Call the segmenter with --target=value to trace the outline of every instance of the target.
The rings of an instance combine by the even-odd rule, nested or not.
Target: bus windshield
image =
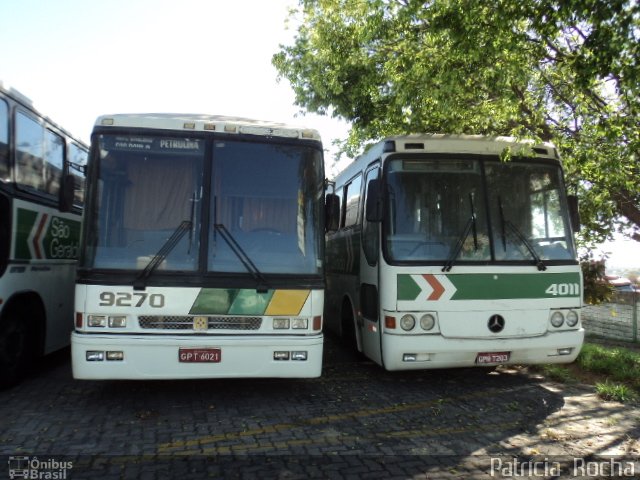
[[[321,244],[322,154],[319,149],[297,144],[276,143],[267,139],[261,141],[217,140],[210,145],[205,139],[142,135],[113,135],[98,136],[99,159],[93,159],[97,169],[98,187],[93,193],[88,221],[87,246],[83,267],[97,269],[144,270],[162,249],[167,251],[157,266],[158,271],[199,271],[205,264],[209,273],[217,272],[251,274],[282,273],[315,274],[321,271]],[[176,238],[167,249],[167,241],[173,234]],[[205,179],[204,171],[211,171],[211,178]],[[208,247],[201,246],[204,238]]]
[[[575,255],[568,219],[560,167],[555,164],[511,161],[505,162],[460,158],[421,159],[399,158],[388,161],[386,173],[387,206],[384,231],[386,251],[389,261],[412,262],[487,262],[498,261],[519,262],[572,260]]]
[[[212,173],[211,222],[208,258],[209,271],[234,272],[245,272],[246,268],[240,256],[246,255],[261,273],[285,273],[314,274],[320,272],[321,238],[320,232],[323,184],[322,179],[322,156],[319,150],[307,146],[233,141],[215,141],[214,146],[214,167]],[[240,247],[243,254],[237,255],[231,245],[235,241]],[[226,240],[220,231],[226,231],[231,238]]]

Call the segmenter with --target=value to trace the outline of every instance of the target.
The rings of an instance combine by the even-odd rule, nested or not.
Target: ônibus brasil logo
[[[52,259],[64,260],[77,259],[78,253],[81,222],[50,214],[18,208],[15,249],[15,258],[27,260]]]

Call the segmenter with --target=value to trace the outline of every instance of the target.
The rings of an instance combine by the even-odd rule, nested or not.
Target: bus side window
[[[367,221],[367,212],[363,215],[362,246],[366,258],[369,265],[374,266],[377,264],[377,260],[379,247],[378,234],[379,222]],[[369,186],[371,181],[378,179],[379,175],[379,167],[375,167],[368,171],[366,175],[365,186],[365,199],[369,197]],[[372,206],[372,202],[365,201],[365,209]]]
[[[69,144],[68,158],[69,166],[68,173],[74,176],[75,183],[74,204],[81,206],[84,202],[85,186],[85,172],[87,161],[87,152],[74,143]]]
[[[344,227],[348,227],[356,224],[358,220],[358,214],[360,202],[360,196],[362,180],[362,175],[358,174],[350,183],[346,185],[345,190],[344,200],[345,205],[344,210]]]
[[[46,129],[45,134],[44,165],[45,173],[45,191],[50,194],[55,195],[59,194],[62,179],[64,162],[64,142],[63,138]]]
[[[9,125],[8,106],[6,102],[0,99],[0,181],[10,181],[9,150],[8,140],[9,136],[8,131]]]
[[[43,127],[33,120],[20,112],[16,113],[16,182],[21,185],[44,191],[45,187],[43,155],[44,145],[43,146],[44,134]]]

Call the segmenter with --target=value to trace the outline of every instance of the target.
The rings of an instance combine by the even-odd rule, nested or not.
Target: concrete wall
[[[638,327],[640,315],[640,293],[636,292],[616,292],[613,297],[610,303],[605,303],[598,305],[586,305],[582,310],[582,322],[587,334],[605,338],[630,342],[640,342]]]

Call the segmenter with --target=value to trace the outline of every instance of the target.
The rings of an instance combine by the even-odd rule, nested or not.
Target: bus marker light
[[[314,316],[313,319],[313,330],[321,330],[322,328],[322,316]]]
[[[102,351],[86,351],[86,361],[103,361],[104,359],[104,352]]]
[[[416,362],[417,360],[417,354],[413,353],[406,353],[404,354],[403,355],[403,362]]]
[[[123,361],[124,359],[124,352],[122,351],[107,351],[106,354],[106,360],[109,361]]]
[[[289,360],[290,356],[290,352],[286,351],[274,351],[273,358],[275,360],[281,361],[282,360]]]
[[[195,123],[193,122],[186,122],[183,124],[183,128],[186,129],[195,129]]]
[[[395,329],[396,327],[396,318],[392,316],[385,316],[385,328],[390,329]]]
[[[573,348],[569,347],[565,348],[559,348],[557,351],[559,356],[569,355],[573,352]]]
[[[108,319],[108,326],[111,328],[122,328],[126,327],[127,319],[127,317],[123,315],[118,315],[120,316],[109,316]]]
[[[103,118],[101,124],[104,126],[110,126],[114,125],[114,119],[112,118]]]
[[[79,312],[76,312],[75,323],[76,328],[82,328],[83,324],[83,314]]]
[[[203,126],[204,130],[213,131],[217,130],[215,124],[211,123],[205,123]]]
[[[225,125],[224,127],[224,131],[228,133],[236,133],[237,131],[237,127],[234,125]]]
[[[291,360],[296,361],[305,361],[307,360],[308,352],[306,351],[292,351],[291,354]]]
[[[107,317],[103,315],[88,315],[88,326],[91,327],[106,327],[107,321]]]

